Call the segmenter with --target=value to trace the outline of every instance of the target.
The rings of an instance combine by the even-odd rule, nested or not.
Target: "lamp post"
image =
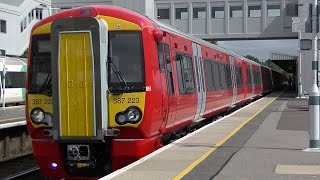
[[[5,109],[5,77],[6,71],[5,62],[6,54],[5,50],[2,50],[1,48],[0,53],[0,58],[3,59],[3,63],[2,78],[2,92],[1,91],[0,93],[2,93],[2,110],[4,111]]]
[[[319,89],[317,85],[318,62],[317,57],[317,42],[318,38],[317,33],[317,16],[318,0],[314,0],[312,8],[312,33],[313,41],[312,39],[313,50],[312,71],[312,84],[309,95],[309,148],[315,149],[319,149],[320,145],[319,134],[319,116],[320,96]]]

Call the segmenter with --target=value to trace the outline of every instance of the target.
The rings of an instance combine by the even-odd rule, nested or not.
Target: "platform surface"
[[[254,180],[259,179],[320,179],[320,151],[312,152],[305,151],[309,144],[309,140],[308,131],[309,125],[308,103],[307,99],[296,99],[296,92],[287,91],[281,94],[280,92],[272,94],[248,105],[240,110],[221,119],[211,124],[196,132],[192,133],[181,139],[141,159],[134,163],[107,176],[101,179],[222,179],[250,179]]]
[[[12,123],[21,121],[25,121],[25,107],[24,105],[20,105],[18,106],[11,106],[3,108],[1,105],[0,110],[0,124]]]

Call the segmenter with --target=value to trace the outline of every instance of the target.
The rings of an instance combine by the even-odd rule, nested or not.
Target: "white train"
[[[5,99],[5,104],[23,104],[25,101],[25,94],[26,66],[26,62],[21,59],[17,58],[10,57],[6,57],[5,62],[5,66],[3,59],[0,58],[0,104],[2,107],[3,100],[3,96]],[[5,78],[5,84],[3,80],[3,79],[3,75]],[[4,73],[4,67],[5,69],[5,76]],[[5,88],[3,92],[3,90],[4,86]]]

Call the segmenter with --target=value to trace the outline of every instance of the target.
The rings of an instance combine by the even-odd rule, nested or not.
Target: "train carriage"
[[[5,104],[24,104],[25,102],[25,90],[26,70],[27,70],[26,66],[26,62],[21,59],[9,57],[6,57],[6,61],[4,62],[1,58],[0,61],[0,105],[2,105],[3,101],[3,96],[5,99]],[[4,92],[3,90],[4,86],[5,88]]]
[[[122,167],[148,154],[161,147],[163,142],[180,133],[184,133],[205,120],[244,103],[262,94],[261,66],[207,42],[185,34],[130,10],[112,6],[87,6],[60,12],[37,23],[32,30],[28,65],[27,100],[26,113],[28,129],[31,135],[34,155],[41,169],[46,176],[62,178],[79,177],[99,177],[111,171]]]

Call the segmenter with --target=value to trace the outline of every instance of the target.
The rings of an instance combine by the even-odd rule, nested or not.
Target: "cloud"
[[[244,56],[248,54],[256,57],[262,60],[268,60],[272,52],[274,52],[286,54],[296,56],[298,53],[298,40],[244,40],[242,41],[219,41],[217,45],[221,46],[238,54]]]

